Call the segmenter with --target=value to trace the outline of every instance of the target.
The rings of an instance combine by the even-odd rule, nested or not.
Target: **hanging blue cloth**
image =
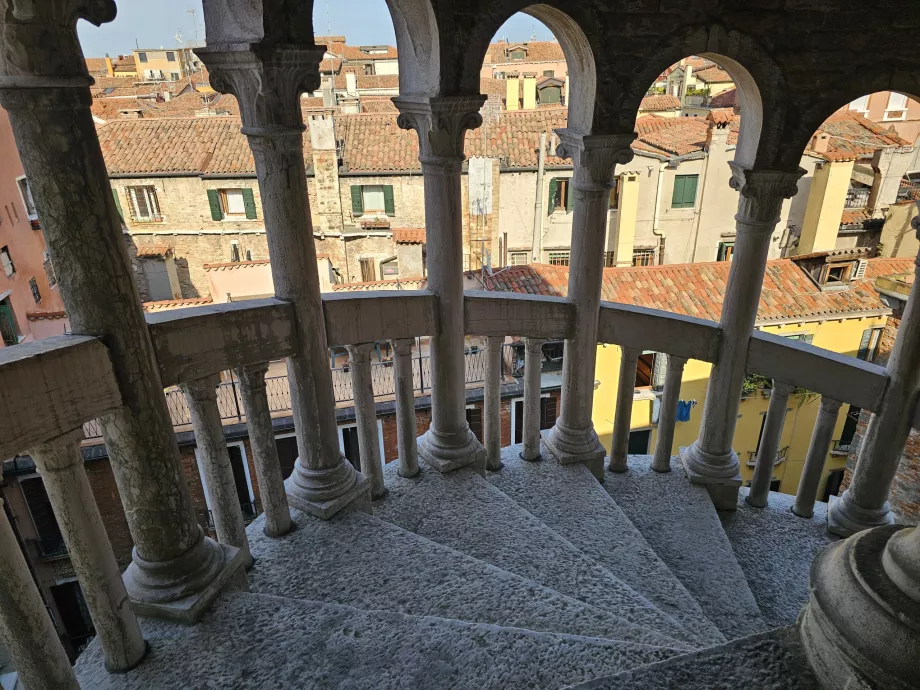
[[[677,405],[676,416],[676,420],[680,422],[688,422],[690,419],[690,414],[692,405],[691,401],[686,401],[680,400]]]

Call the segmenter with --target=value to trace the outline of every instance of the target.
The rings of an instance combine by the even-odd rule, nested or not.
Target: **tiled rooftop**
[[[739,104],[737,102],[737,90],[733,88],[722,92],[711,98],[710,107],[715,108],[732,108]]]
[[[171,251],[171,247],[167,245],[149,245],[145,246],[137,247],[136,257],[142,258],[165,257]]]
[[[827,153],[808,152],[817,156],[833,160],[852,158],[861,158],[871,156],[876,149],[889,146],[911,146],[910,142],[902,138],[898,134],[879,125],[853,111],[833,113],[822,125],[821,130],[830,135]]]
[[[393,237],[396,244],[424,244],[426,241],[426,232],[425,228],[397,228],[393,230]]]
[[[509,43],[502,41],[490,44],[484,62],[488,64],[508,64],[545,61],[562,61],[566,58],[559,43],[554,41],[531,41],[523,43]],[[507,52],[510,47],[525,46],[527,55],[525,60],[511,60]]]
[[[716,66],[713,66],[697,71],[693,74],[698,80],[710,83],[730,83],[734,81],[728,72]]]
[[[666,94],[647,96],[641,100],[640,111],[660,111],[674,109],[679,109],[681,106],[680,100],[675,96]]]
[[[399,279],[378,281],[360,282],[333,285],[332,289],[337,292],[352,291],[400,290],[418,290],[425,289],[427,285],[427,278],[421,277],[409,277]]]
[[[146,302],[142,304],[144,311],[149,312],[162,311],[181,308],[199,306],[213,303],[212,297],[199,297],[197,298],[188,298]]]

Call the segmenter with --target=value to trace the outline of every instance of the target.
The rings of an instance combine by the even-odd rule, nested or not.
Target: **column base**
[[[920,603],[901,590],[888,574],[883,564],[889,541],[906,527],[900,526],[882,526],[859,534],[850,539],[833,544],[818,554],[811,568],[809,601],[799,618],[799,629],[806,655],[822,685],[827,689],[848,688],[855,690],[915,690],[920,687],[916,670],[920,667]]]
[[[285,488],[290,506],[325,520],[329,519],[348,505],[362,512],[371,513],[369,486],[364,476],[355,470],[351,463],[341,454],[339,464],[333,468],[323,469],[310,469],[303,464],[301,458],[297,459],[293,473],[285,482]]]
[[[170,620],[185,624],[193,624],[205,613],[218,595],[228,587],[236,589],[249,587],[245,572],[246,552],[235,547],[220,544],[204,536],[202,531],[200,540],[189,550],[171,561],[159,562],[144,561],[134,550],[133,560],[122,577],[136,615]]]
[[[585,464],[596,478],[602,483],[604,479],[604,459],[606,455],[606,450],[599,440],[593,426],[586,429],[573,429],[563,426],[557,421],[553,428],[543,436],[542,440],[548,455],[555,459],[562,465],[581,463]]]
[[[487,452],[467,425],[460,434],[452,436],[439,433],[432,427],[418,439],[418,456],[426,465],[442,473],[447,473],[464,467],[471,466],[480,474],[485,475]]]
[[[732,451],[727,456],[714,456],[699,450],[696,443],[688,447],[680,447],[679,456],[691,484],[704,486],[717,510],[737,510],[739,490],[743,482],[740,472],[740,465],[736,454]],[[732,459],[734,463],[733,472],[731,463]]]
[[[847,537],[865,530],[892,524],[894,519],[887,500],[879,510],[867,510],[855,504],[848,488],[841,497],[831,497],[827,518],[827,529],[829,533],[843,537]]]

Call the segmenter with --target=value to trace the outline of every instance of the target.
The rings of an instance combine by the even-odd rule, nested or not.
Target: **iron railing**
[[[68,549],[65,541],[61,538],[40,538],[38,539],[29,539],[26,541],[33,546],[40,560],[49,560],[63,557],[68,554]]]
[[[866,208],[868,204],[870,192],[870,188],[850,187],[847,192],[845,203],[845,208],[854,209]]]

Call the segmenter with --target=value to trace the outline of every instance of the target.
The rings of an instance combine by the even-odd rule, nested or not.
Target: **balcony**
[[[868,206],[871,189],[867,187],[851,187],[848,189],[845,201],[844,208],[849,209],[862,209]]]

